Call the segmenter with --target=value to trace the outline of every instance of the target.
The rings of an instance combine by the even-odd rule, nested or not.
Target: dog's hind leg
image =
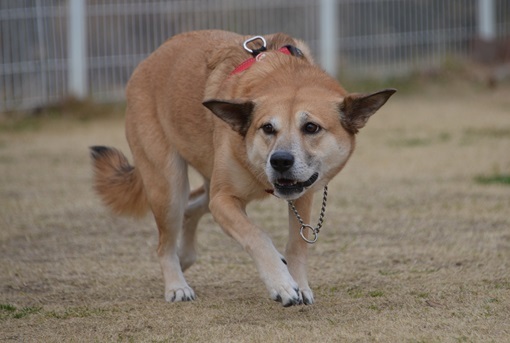
[[[187,164],[178,153],[169,148],[164,156],[159,156],[159,158],[149,157],[139,154],[136,162],[140,169],[146,192],[159,232],[158,256],[162,270],[165,286],[165,299],[170,302],[189,301],[195,299],[195,294],[191,287],[187,284],[182,271],[178,254],[178,242],[184,220],[184,215],[189,194],[189,186],[187,170]]]
[[[169,125],[172,120],[171,112],[165,106],[169,100],[156,101],[157,97],[156,93],[166,94],[166,90],[161,90],[152,78],[157,73],[150,71],[150,65],[147,61],[141,63],[131,78],[126,90],[127,101],[126,118],[126,136],[133,155],[134,163],[142,179],[144,191],[150,208],[153,213],[159,233],[159,240],[157,252],[162,271],[165,287],[165,299],[170,302],[189,301],[195,299],[195,293],[185,280],[180,262],[178,245],[184,221],[184,216],[190,192],[187,163],[174,143],[179,139],[175,137],[179,132],[171,132]],[[157,74],[157,80],[163,81],[164,75]]]
[[[192,191],[189,197],[187,206],[184,217],[184,223],[182,235],[179,248],[179,254],[180,264],[183,271],[189,268],[196,260],[196,251],[195,247],[196,241],[196,231],[200,218],[209,211],[208,202],[209,204],[209,185],[207,181],[204,185]]]

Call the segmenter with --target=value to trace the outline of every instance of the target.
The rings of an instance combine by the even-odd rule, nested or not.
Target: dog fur
[[[284,34],[266,35],[267,48],[247,70],[237,73],[231,72],[251,56],[242,46],[248,37],[225,31],[196,31],[173,36],[136,68],[127,86],[126,134],[136,167],[131,166],[124,155],[114,148],[96,146],[91,148],[95,173],[95,187],[105,204],[118,214],[142,215],[152,210],[159,232],[158,255],[163,273],[166,300],[172,302],[194,300],[196,295],[182,274],[196,259],[195,234],[200,217],[210,211],[217,223],[251,255],[271,297],[285,306],[314,303],[314,298],[307,279],[307,244],[299,235],[300,226],[293,213],[289,211],[289,237],[284,256],[277,251],[267,234],[247,217],[245,209],[249,202],[272,194],[286,200],[293,200],[304,221],[309,223],[313,193],[323,188],[344,166],[355,148],[355,135],[396,90],[388,89],[371,94],[349,94],[331,77],[315,65],[308,48],[304,43]],[[197,170],[204,178],[203,186],[191,192],[188,180],[188,165]],[[276,50],[290,44],[300,53],[288,55]]]

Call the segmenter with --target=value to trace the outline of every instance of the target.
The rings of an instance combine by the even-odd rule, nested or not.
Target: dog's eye
[[[312,134],[319,132],[321,129],[322,128],[318,125],[310,122],[304,125],[303,130],[305,133]]]
[[[262,131],[263,129],[264,133],[269,134],[274,134],[276,131],[273,126],[272,124],[266,124],[262,126]]]

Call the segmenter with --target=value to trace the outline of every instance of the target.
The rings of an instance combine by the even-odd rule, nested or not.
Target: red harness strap
[[[263,55],[264,57],[264,53],[261,53],[255,57],[250,58],[246,60],[233,70],[230,74],[230,76],[244,71],[248,69],[256,62],[260,60]],[[291,53],[287,46],[280,48],[278,51],[287,55],[291,55]]]

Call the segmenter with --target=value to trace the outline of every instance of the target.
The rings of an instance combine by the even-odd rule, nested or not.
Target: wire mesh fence
[[[322,6],[325,1],[303,0],[261,0],[257,1],[237,0],[90,0],[85,2],[86,44],[86,86],[88,96],[97,101],[118,101],[124,99],[124,87],[136,65],[168,38],[180,32],[202,29],[224,29],[246,34],[263,34],[275,32],[285,32],[306,41],[321,62],[321,43],[324,39]],[[335,20],[329,27],[334,33],[335,60],[338,68],[336,75],[363,78],[401,75],[414,70],[439,67],[446,59],[469,57],[473,52],[480,30],[480,0],[333,0]],[[69,45],[75,37],[70,36],[69,0],[0,0],[0,111],[28,109],[60,101],[71,94],[69,87]],[[510,0],[488,0],[494,5],[494,14],[490,19],[496,41],[510,38]]]

